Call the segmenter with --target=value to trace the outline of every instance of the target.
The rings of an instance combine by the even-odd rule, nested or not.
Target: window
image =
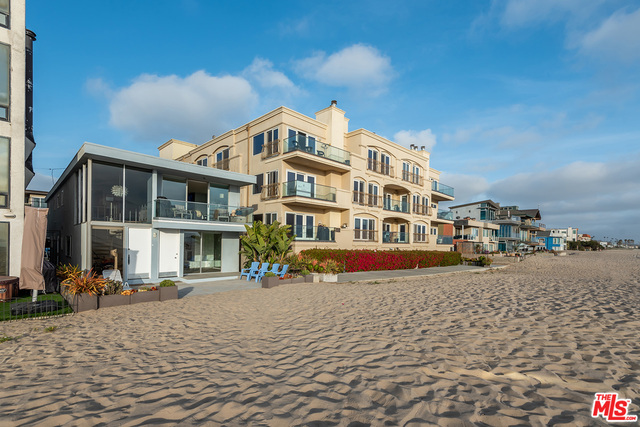
[[[420,170],[419,166],[414,165],[413,168],[413,177],[412,182],[416,184],[420,184]]]
[[[381,154],[380,159],[381,157],[381,173],[386,175],[390,175],[390,158],[389,156],[385,154]]]
[[[262,200],[266,200],[275,199],[279,197],[279,189],[278,170],[273,170],[275,171],[270,171],[266,173],[266,184],[261,191],[262,195]]]
[[[368,185],[369,194],[368,195],[368,205],[371,206],[378,206],[378,187],[376,184],[370,183]]]
[[[257,175],[256,176],[256,184],[254,184],[253,189],[253,194],[260,194],[262,190],[264,179],[264,178],[263,174],[259,174]]]
[[[270,143],[274,142],[278,140],[278,132],[279,134],[278,128],[276,128],[266,132],[267,140],[267,141],[265,142]]]
[[[0,119],[5,120],[9,120],[10,94],[10,52],[10,46],[2,43],[0,43]]]
[[[402,179],[406,181],[409,181],[410,179],[410,164],[407,162],[403,162],[402,171]]]
[[[9,276],[9,223],[5,222],[0,222],[0,276]]]
[[[316,138],[303,132],[292,129],[288,129],[288,143],[289,149],[286,151],[291,151],[296,149],[304,151],[315,154],[316,147],[315,146],[316,142]]]
[[[377,169],[378,157],[378,152],[374,150],[370,149],[368,151],[368,156],[367,169],[376,171]]]
[[[364,204],[365,194],[364,195],[365,187],[365,182],[361,180],[354,180],[353,185],[353,202],[359,204]]]
[[[10,19],[9,21],[10,13],[10,8],[9,1],[11,0],[0,0],[0,26],[2,26],[7,28],[9,27]]]
[[[196,161],[196,164],[202,166],[208,166],[208,159],[206,156],[201,158]]]
[[[418,224],[414,224],[414,242],[427,242],[427,226],[425,225]]]
[[[354,220],[354,239],[357,240],[376,241],[375,223],[375,219],[363,218],[359,218],[355,217]]]
[[[215,167],[218,169],[229,170],[229,166],[230,150],[231,149],[227,148],[216,153],[216,162]]]
[[[261,153],[263,148],[264,142],[264,133],[260,133],[262,134],[255,135],[253,138],[253,155],[256,155]]]
[[[277,213],[266,213],[264,217],[265,218],[264,223],[265,224],[270,225],[268,224],[272,224],[277,221]]]
[[[431,235],[438,235],[438,229],[436,228],[431,228]]]
[[[9,190],[10,168],[10,140],[4,137],[0,137],[0,208],[6,208],[9,204]]]

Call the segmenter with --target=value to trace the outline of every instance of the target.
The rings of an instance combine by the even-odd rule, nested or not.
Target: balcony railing
[[[381,174],[386,175],[393,177],[394,175],[394,168],[388,164],[369,158],[367,160],[367,169]]]
[[[437,238],[437,244],[453,245],[453,236],[448,236],[438,235]]]
[[[437,218],[440,219],[449,220],[453,221],[453,212],[449,211],[439,211],[437,214]]]
[[[417,204],[413,204],[413,208],[412,211],[414,214],[425,215],[430,216],[432,213],[432,208],[428,205]]]
[[[302,181],[288,181],[283,183],[283,197],[287,197],[296,196],[332,202],[336,202],[336,188]]]
[[[383,243],[409,243],[409,233],[405,232],[390,232],[384,231],[383,234]]]
[[[211,221],[245,223],[253,223],[253,207],[240,207],[227,205],[180,201],[165,199],[155,199],[156,210],[155,217],[160,218],[188,220]]]
[[[261,200],[265,201],[268,200],[276,199],[280,197],[280,190],[279,192],[280,184],[278,183],[273,183],[271,184],[267,184],[262,186],[261,195]]]
[[[335,238],[336,228],[321,226],[292,225],[289,234],[291,235],[295,234],[295,241],[307,241],[330,242],[335,242]]]
[[[301,151],[341,163],[346,165],[350,165],[350,157],[351,153],[341,149],[319,141],[310,137],[298,135],[284,139],[283,144],[283,152],[286,153],[294,151]]]
[[[402,180],[413,183],[419,185],[423,185],[424,181],[423,177],[418,174],[415,174],[411,172],[404,170],[402,172]]]
[[[47,207],[47,203],[46,203],[44,198],[34,198],[29,202],[25,203],[25,206],[30,206],[36,208],[45,208]]]
[[[353,202],[359,205],[371,207],[382,207],[382,197],[374,194],[354,191],[353,194]]]
[[[454,197],[454,188],[440,183],[436,181],[432,181],[432,191],[434,191],[450,196],[450,197]]]
[[[280,141],[279,139],[267,143],[263,145],[263,149],[261,154],[261,158],[264,159],[277,156],[280,154]]]
[[[378,241],[377,234],[378,236],[377,230],[367,230],[355,229],[354,232],[354,240],[363,241],[373,242],[377,242]]]
[[[414,243],[428,243],[429,241],[429,234],[423,233],[414,233],[413,238]]]
[[[479,236],[477,235],[470,235],[466,234],[468,235],[457,235],[453,236],[453,239],[456,240],[462,240],[479,241]]]
[[[405,213],[409,213],[409,202],[395,199],[384,198],[383,203],[383,208],[384,210],[400,212]]]
[[[214,168],[222,170],[229,171],[230,160],[231,159],[227,158],[216,162],[212,164],[213,168]]]

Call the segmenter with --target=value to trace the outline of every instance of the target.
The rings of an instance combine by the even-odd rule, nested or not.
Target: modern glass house
[[[239,272],[239,234],[245,232],[244,225],[253,222],[253,207],[243,207],[239,190],[242,186],[255,184],[256,180],[254,176],[186,163],[89,143],[85,142],[46,198],[50,211],[48,232],[53,262],[77,264],[83,269],[92,268],[99,273],[117,271],[124,281],[138,283],[205,273],[228,273],[233,276]]]

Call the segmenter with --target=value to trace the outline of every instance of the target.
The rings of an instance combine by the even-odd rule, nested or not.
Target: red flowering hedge
[[[332,259],[344,266],[346,272],[389,270],[411,269],[416,268],[425,268],[443,266],[457,265],[461,263],[461,254],[456,252],[426,251],[389,251],[355,250],[309,249],[300,252],[306,257],[316,259],[321,262],[328,259]]]

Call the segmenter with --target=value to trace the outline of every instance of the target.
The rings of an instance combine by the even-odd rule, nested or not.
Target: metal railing
[[[336,202],[336,195],[337,191],[335,187],[331,187],[303,181],[288,181],[283,183],[283,197],[299,196],[313,199],[334,202]]]
[[[265,201],[268,200],[276,199],[280,197],[280,190],[279,192],[280,184],[278,183],[273,183],[271,184],[267,184],[262,186],[261,195],[261,200]]]
[[[425,233],[414,233],[413,238],[413,242],[416,243],[428,243],[429,241],[429,234]]]
[[[392,177],[394,176],[394,170],[393,166],[389,165],[390,164],[380,162],[380,161],[369,158],[367,160],[367,169],[378,173]]]
[[[477,235],[472,235],[467,234],[463,235],[454,235],[453,238],[455,240],[465,240],[476,241],[480,241],[479,236]]]
[[[219,161],[215,162],[212,166],[217,169],[228,171],[230,170],[230,158],[226,158]]]
[[[451,197],[454,197],[454,188],[440,183],[437,181],[432,181],[432,191],[435,191],[439,193],[447,195]]]
[[[351,153],[341,149],[319,141],[317,139],[305,136],[297,135],[284,139],[283,144],[283,152],[286,153],[294,151],[300,151],[312,154],[316,156],[335,161],[346,165],[350,165],[350,159]]]
[[[395,199],[387,198],[383,198],[383,208],[384,210],[400,212],[405,213],[409,213],[410,205],[408,201],[404,201]]]
[[[353,202],[359,205],[373,207],[381,207],[382,205],[381,196],[368,193],[353,191]]]
[[[413,204],[413,208],[412,211],[414,214],[425,215],[430,216],[432,213],[432,208],[428,205],[417,204]]]
[[[391,232],[383,231],[383,243],[409,243],[409,233],[405,232]]]
[[[335,242],[335,238],[336,228],[322,226],[291,225],[289,233],[291,235],[295,234],[295,241],[307,241],[330,242]]]
[[[244,207],[216,204],[211,204],[195,202],[180,201],[165,199],[155,199],[156,206],[155,217],[160,218],[207,221],[231,222],[244,223],[253,223],[253,207]]]
[[[263,147],[261,155],[261,159],[266,159],[272,157],[278,156],[280,153],[280,139],[265,143]]]
[[[411,172],[404,170],[402,172],[402,180],[405,181],[413,183],[419,185],[423,185],[424,181],[423,177],[418,174],[415,174]]]
[[[354,240],[362,241],[377,242],[378,240],[377,234],[378,236],[377,230],[369,230],[355,229],[354,232]]]
[[[25,206],[30,206],[36,208],[46,208],[48,204],[44,201],[45,199],[43,198],[34,198],[29,202],[25,203]]]

